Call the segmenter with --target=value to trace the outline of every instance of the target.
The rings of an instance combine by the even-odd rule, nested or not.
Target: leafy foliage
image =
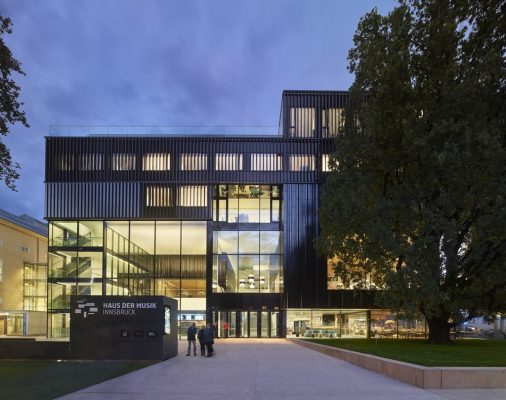
[[[388,290],[382,291],[382,304],[395,310],[421,311],[428,320],[430,342],[449,342],[448,331],[451,325],[485,312],[506,311],[506,145],[505,98],[506,2],[496,0],[404,0],[388,16],[381,16],[375,8],[361,19],[354,37],[354,46],[349,53],[349,70],[356,75],[351,89],[345,129],[337,140],[331,162],[332,170],[323,190],[320,217],[322,231],[317,246],[322,253],[336,259],[335,269],[345,282],[355,279],[357,268],[371,275],[375,284]]]
[[[9,126],[18,122],[22,123],[25,127],[29,127],[24,112],[21,108],[23,104],[18,99],[20,92],[20,88],[11,78],[12,71],[24,75],[25,75],[19,62],[13,57],[11,52],[4,41],[4,34],[12,34],[12,24],[10,18],[0,17],[0,135],[7,136],[9,132]],[[19,165],[12,160],[10,152],[6,145],[0,139],[0,180],[3,180],[8,187],[15,190],[15,186],[14,181],[20,177],[18,171]]]

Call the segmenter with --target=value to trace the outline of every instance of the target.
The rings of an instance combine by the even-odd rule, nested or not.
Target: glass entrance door
[[[250,332],[249,337],[256,338],[254,337],[259,337],[258,330],[258,313],[254,311],[250,311],[249,313],[250,321]]]
[[[277,311],[215,311],[213,314],[213,320],[218,331],[218,337],[225,337],[224,326],[226,322],[228,326],[228,337],[258,338],[279,337],[279,330],[278,332],[280,313]]]

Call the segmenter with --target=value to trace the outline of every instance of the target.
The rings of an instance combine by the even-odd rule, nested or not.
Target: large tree
[[[504,311],[506,307],[506,150],[505,98],[506,5],[502,0],[404,0],[388,16],[381,16],[375,8],[360,20],[349,55],[349,70],[355,74],[344,130],[336,141],[329,177],[324,187],[320,212],[321,234],[317,246],[321,252],[334,259],[335,272],[346,282],[359,281],[366,274],[370,274],[377,287],[383,305],[392,309],[423,313],[428,323],[430,343],[450,343],[449,329],[456,324],[480,314]]]
[[[22,106],[24,104],[19,101],[20,87],[12,80],[11,75],[14,72],[20,74],[25,75],[19,62],[13,57],[11,52],[5,43],[4,36],[12,33],[12,24],[10,18],[0,17],[0,135],[7,136],[9,132],[9,126],[18,122],[22,124],[26,127],[29,127]],[[9,150],[2,140],[0,140],[0,181],[3,180],[8,187],[15,190],[15,180],[19,178],[19,165],[13,161]]]

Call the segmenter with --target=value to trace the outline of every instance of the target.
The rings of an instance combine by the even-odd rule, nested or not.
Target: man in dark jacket
[[[196,355],[196,334],[197,332],[195,323],[192,323],[190,327],[187,330],[188,350],[186,356],[190,356],[191,352],[191,346],[193,343],[193,350],[195,357]]]
[[[205,346],[204,337],[205,327],[206,326],[202,325],[198,332],[197,336],[199,341],[201,353],[201,356],[205,356]]]
[[[214,334],[214,330],[212,326],[211,322],[208,322],[203,334],[204,340],[204,342],[207,348],[207,357],[211,357],[213,354]]]

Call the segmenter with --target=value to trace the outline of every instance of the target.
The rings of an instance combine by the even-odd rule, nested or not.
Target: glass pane
[[[270,336],[273,337],[278,337],[278,333],[277,326],[279,312],[271,312],[271,331]]]
[[[79,256],[77,268],[79,278],[102,278],[102,252],[79,252]]]
[[[79,221],[79,232],[78,245],[83,247],[86,246],[94,246],[96,247],[103,246],[103,225],[102,221]]]
[[[219,221],[223,221],[226,222],[227,220],[227,201],[225,200],[219,200],[218,219]]]
[[[157,257],[165,255],[180,255],[181,231],[181,224],[179,221],[175,222],[169,221],[162,221],[156,223],[156,253]]]
[[[67,252],[61,251],[57,253],[49,253],[49,276],[53,278],[77,278],[77,252]]]
[[[282,262],[282,255],[269,255],[263,256],[263,254],[260,258],[260,277],[259,277],[261,292],[268,293],[278,293],[283,291]]]
[[[260,236],[258,231],[239,231],[239,254],[258,254],[259,250],[259,236]]]
[[[280,201],[278,200],[272,200],[272,222],[279,222],[280,220]]]
[[[229,328],[229,337],[235,337],[236,335],[236,312],[229,312],[229,318],[228,322]]]
[[[271,211],[270,206],[271,208],[271,203],[270,199],[266,199],[262,198],[260,200],[260,221],[258,222],[265,223],[270,223],[271,221]]]
[[[48,283],[48,293],[49,301],[48,308],[53,310],[70,309],[70,295],[76,293],[72,291],[75,286],[75,283]]]
[[[258,329],[257,331],[258,326],[258,322],[257,317],[258,319],[258,313],[256,312],[250,312],[250,337],[258,337]]]
[[[206,255],[207,241],[207,222],[185,222],[185,220],[182,224],[182,254],[195,254]]]
[[[281,232],[277,231],[261,231],[260,234],[260,254],[282,254],[282,247]]]
[[[228,222],[238,222],[239,206],[239,190],[238,185],[228,185]]]
[[[229,254],[238,254],[238,231],[217,231],[219,232],[214,232],[214,236],[217,237],[216,245],[216,249],[215,253],[220,254],[224,253]]]
[[[50,337],[57,338],[69,337],[70,331],[70,313],[54,313],[56,314],[51,313],[49,319],[49,330],[48,334]]]
[[[270,336],[269,325],[269,312],[261,312],[261,337],[268,337]]]
[[[248,256],[240,255],[239,258],[239,292],[246,293],[259,293],[259,255],[246,255]]]
[[[130,228],[130,240],[134,245],[143,250],[143,251],[152,255],[154,254],[154,244],[155,231],[154,222],[150,221],[132,221]]]
[[[254,198],[249,198],[239,198],[239,214],[237,222],[244,223],[259,223],[259,201],[258,197]]]
[[[248,321],[248,312],[241,312],[239,313],[240,331],[240,337],[248,337],[248,330],[249,326]]]
[[[223,254],[221,255],[215,256],[216,278],[212,277],[216,280],[216,285],[213,279],[213,284],[217,287],[213,287],[213,292],[229,292],[233,293],[237,292],[238,272],[238,256],[232,255]]]
[[[77,246],[77,222],[60,221],[51,223],[51,230],[50,246]]]
[[[156,283],[155,290],[156,295],[161,295],[174,298],[179,298],[181,294],[180,293],[180,279],[162,279],[158,278],[160,279],[156,279]]]

